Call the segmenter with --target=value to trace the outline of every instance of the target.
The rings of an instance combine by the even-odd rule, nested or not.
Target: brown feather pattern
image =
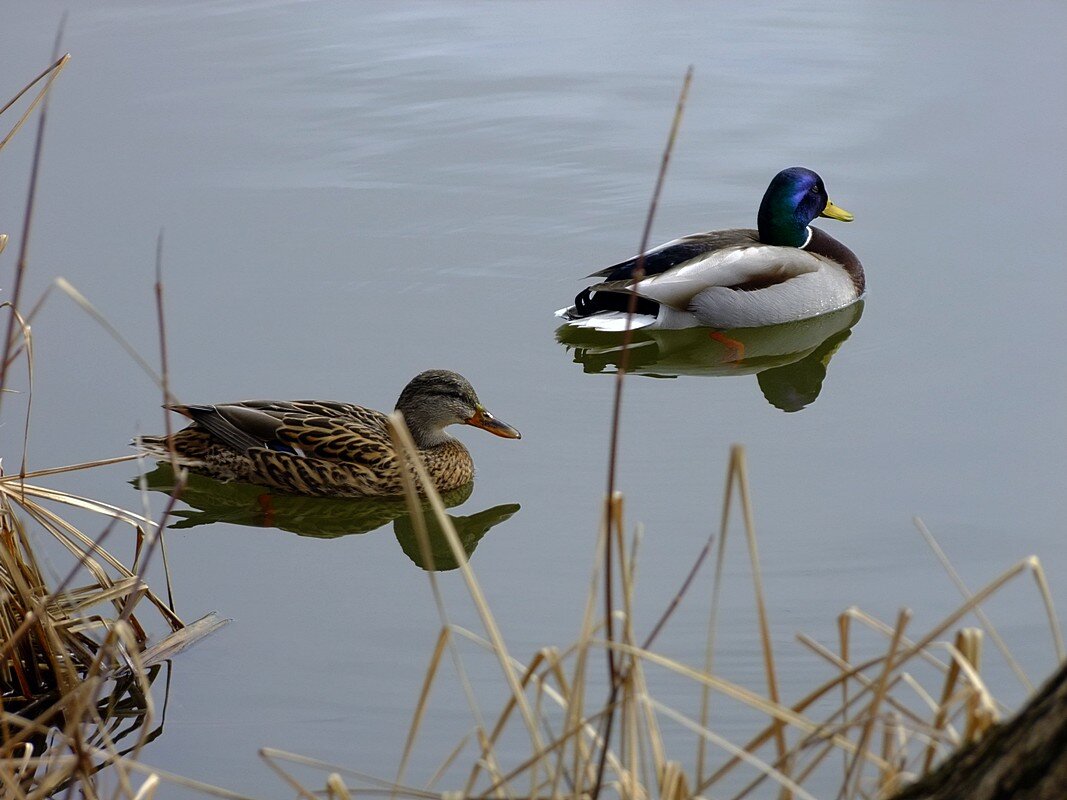
[[[195,471],[223,481],[241,481],[295,494],[342,496],[394,495],[403,492],[398,456],[389,437],[386,414],[354,404],[321,401],[251,401],[227,404],[171,407],[194,421],[190,426],[169,436],[143,436],[135,443],[148,453],[165,460],[173,453],[180,463]],[[442,432],[445,425],[467,422],[481,407],[473,390],[462,376],[446,371],[433,371],[416,376],[399,402],[436,490],[445,492],[465,485],[474,478],[474,464],[464,444]]]

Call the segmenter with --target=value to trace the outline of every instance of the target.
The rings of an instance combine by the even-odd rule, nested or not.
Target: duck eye
[[[820,188],[818,184],[816,184],[812,186],[811,190],[810,190],[812,194],[818,195],[820,191]]]

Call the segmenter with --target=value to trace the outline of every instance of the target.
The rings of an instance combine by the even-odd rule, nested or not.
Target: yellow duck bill
[[[854,220],[854,215],[840,207],[827,200],[827,204],[820,214],[821,217],[826,217],[845,222],[850,222]]]

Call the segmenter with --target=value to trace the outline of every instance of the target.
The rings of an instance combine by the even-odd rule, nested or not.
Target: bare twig
[[[160,350],[160,361],[163,402],[164,407],[169,406],[174,400],[169,388],[169,374],[166,329],[163,294],[162,262],[163,242],[163,231],[160,230],[157,240],[155,268],[155,293]],[[172,501],[167,511],[161,519],[157,528],[168,596],[168,603],[172,611],[174,610],[174,597],[164,533],[166,520],[175,502],[180,499],[186,485],[186,478],[177,461],[177,455],[172,448],[170,455],[171,466],[176,478],[175,485],[171,493]],[[164,408],[164,422],[166,439],[170,442],[172,433],[171,414]]]
[[[56,60],[22,89],[0,109],[0,116],[16,103],[31,89],[43,79],[47,77],[47,82],[7,134],[0,141],[0,151],[4,148],[21,128],[50,90],[53,83],[66,65],[70,58],[69,52]]]
[[[50,94],[45,93],[41,107],[32,161],[30,179],[24,215],[22,236],[11,299],[13,310],[18,308],[28,260],[28,249],[37,189]],[[3,346],[3,357],[0,361],[0,405],[1,407],[7,382],[7,367],[15,329],[16,320],[13,313],[8,320]],[[52,59],[57,62],[56,70],[60,69],[69,56],[59,58],[58,54],[60,49],[65,23],[65,14],[57,31]],[[59,72],[54,71],[52,80]]]
[[[609,642],[614,641],[613,610],[613,556],[610,532],[614,526],[612,499],[615,491],[621,420],[622,389],[628,362],[628,353],[632,338],[632,320],[636,310],[637,294],[630,293],[621,355],[616,375],[611,422],[606,498],[608,535],[604,555],[604,587],[606,632]],[[637,263],[633,275],[635,281],[640,280],[644,273],[644,255],[648,248],[651,229],[668,166],[682,118],[694,68],[690,66],[685,75],[643,230]],[[599,797],[614,716],[610,711],[604,721],[603,744],[596,779],[592,793],[594,800]],[[607,705],[609,709],[614,707],[619,685],[619,677],[613,649],[609,647],[607,655],[609,678],[611,688]]]

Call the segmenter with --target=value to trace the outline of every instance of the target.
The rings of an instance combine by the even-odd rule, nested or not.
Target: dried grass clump
[[[553,798],[596,797],[608,792],[623,798],[686,797],[884,798],[931,770],[949,753],[981,738],[1005,712],[981,676],[984,641],[991,640],[1026,687],[1033,685],[982,610],[982,604],[1019,576],[1033,576],[1051,631],[1056,657],[1065,658],[1062,638],[1039,560],[1025,559],[973,594],[959,582],[965,600],[939,623],[913,636],[906,632],[912,615],[904,609],[890,622],[851,607],[837,618],[838,640],[833,648],[800,633],[798,642],[827,665],[828,678],[794,702],[783,699],[767,620],[743,448],[731,452],[720,527],[660,622],[643,639],[635,633],[631,611],[636,591],[636,540],[623,533],[621,495],[612,498],[612,528],[602,525],[597,552],[603,557],[613,539],[619,585],[613,605],[617,636],[612,640],[596,611],[606,569],[595,569],[577,640],[563,650],[545,647],[524,664],[510,654],[436,495],[429,497],[436,523],[446,530],[485,630],[479,633],[451,623],[429,572],[442,623],[395,779],[388,781],[277,750],[265,749],[261,755],[301,796],[310,796],[309,785],[325,786],[329,796],[384,792],[407,797],[498,797]],[[716,623],[731,508],[739,503],[742,513],[764,669],[759,688],[730,681],[715,672]],[[404,780],[427,711],[430,692],[451,660],[470,705],[473,724],[423,786],[410,785]],[[697,567],[711,551],[716,554],[704,665],[695,668],[654,651],[655,636],[685,593],[692,588]],[[509,699],[495,715],[484,712],[466,681],[465,654],[472,647],[497,661]],[[745,741],[733,741],[715,726],[713,710],[736,704],[764,717],[762,726]],[[652,687],[662,680],[689,681],[699,702],[683,710],[658,700]],[[394,420],[393,432],[402,453],[420,471],[417,453],[404,428]],[[445,792],[438,784],[468,763],[464,784]],[[609,652],[614,654],[613,686],[607,688],[598,667]],[[982,621],[982,628],[959,626],[968,614]],[[919,528],[938,553],[935,542],[920,521]],[[519,739],[526,742],[525,755],[515,756]],[[313,773],[298,780],[293,767]],[[421,521],[419,505],[412,503],[413,518]]]
[[[45,797],[73,784],[87,797],[94,797],[93,776],[105,765],[127,763],[155,734],[158,721],[150,688],[163,662],[222,623],[212,614],[188,627],[145,583],[143,575],[158,541],[158,526],[139,515],[84,498],[30,484],[21,475],[0,477],[0,726],[0,795],[13,798]],[[38,536],[53,536],[70,555],[72,563],[67,574],[53,589],[35,554]],[[133,566],[125,566],[101,545],[116,528],[131,528],[139,545]],[[95,513],[105,520],[102,533],[93,539],[52,508],[54,504]],[[148,631],[160,623],[145,623],[146,610],[159,617],[169,633],[150,645]],[[116,780],[133,796],[127,770],[119,769]],[[35,475],[39,477],[66,470],[52,470]]]
[[[17,800],[48,797],[65,790],[87,798],[97,798],[96,774],[111,766],[115,797],[150,797],[160,778],[151,773],[135,787],[132,770],[146,771],[135,760],[141,748],[160,731],[151,689],[164,661],[222,624],[213,614],[187,627],[174,612],[172,601],[161,599],[145,582],[146,569],[162,545],[161,527],[144,516],[105,503],[38,485],[40,478],[130,460],[126,457],[28,473],[25,466],[26,440],[18,474],[5,475],[0,467],[0,796]],[[40,108],[39,125],[11,300],[0,305],[8,313],[7,334],[0,348],[0,406],[8,390],[11,367],[25,367],[27,376],[24,431],[28,431],[33,387],[33,341],[29,321],[45,299],[43,295],[27,316],[18,311],[27,257],[49,90],[69,59],[63,55],[0,109],[1,115],[40,83],[41,87],[0,144],[0,151],[36,109]],[[102,546],[116,530],[130,530],[136,542],[133,563],[127,566]],[[69,563],[60,568],[54,559],[47,566],[66,573],[60,580],[42,566],[37,553],[47,539],[59,543]],[[85,516],[100,523],[100,533],[90,536],[74,520]],[[163,629],[163,637],[150,644],[150,630]],[[8,235],[0,235],[0,253],[8,242]]]

